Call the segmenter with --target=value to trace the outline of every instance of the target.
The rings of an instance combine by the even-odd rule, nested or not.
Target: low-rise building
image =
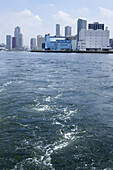
[[[108,29],[106,27],[106,30],[100,29],[95,29],[97,30],[91,29],[87,30],[83,29],[79,32],[78,50],[101,50],[109,47],[109,39],[110,33]]]
[[[48,50],[72,50],[72,47],[71,40],[66,40],[66,38],[61,36],[57,37],[59,36],[50,36],[50,34],[46,34],[48,35],[45,35],[45,49]]]

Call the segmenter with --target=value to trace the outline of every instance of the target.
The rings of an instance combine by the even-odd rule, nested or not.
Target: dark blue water
[[[101,54],[56,54],[17,52],[0,52],[0,170],[16,169],[19,170],[87,170],[95,170],[112,170],[113,168],[113,55]]]

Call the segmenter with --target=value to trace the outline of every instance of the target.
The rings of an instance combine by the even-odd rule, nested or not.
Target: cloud
[[[107,27],[108,25],[108,29],[109,27],[111,37],[113,37],[113,30],[112,32],[113,28],[113,10],[107,8],[99,7],[99,17],[101,22],[103,22]]]
[[[27,17],[27,19],[32,20],[36,20],[40,25],[42,23],[42,19],[38,16],[40,15],[34,15],[30,10],[26,9],[25,10],[19,13],[20,17]]]
[[[47,4],[49,3],[45,4],[40,4],[41,7],[47,7],[45,8],[49,7],[52,8],[56,6],[52,3]]]
[[[113,18],[113,10],[112,10],[105,8],[99,7],[100,12],[101,16],[105,17],[110,19]]]
[[[54,7],[54,4],[50,3],[52,4],[48,4],[49,7]]]
[[[89,13],[89,9],[85,7],[81,7],[83,8],[73,9],[69,10],[72,11],[70,12],[78,15],[78,16],[82,15],[83,16],[88,14]]]
[[[71,17],[69,14],[61,10],[59,11],[54,15],[53,14],[53,18],[54,20],[59,22],[60,23],[67,25],[67,24],[71,24],[71,25],[75,24],[75,20],[72,18]]]

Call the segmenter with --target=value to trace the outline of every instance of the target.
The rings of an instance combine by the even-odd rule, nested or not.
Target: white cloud
[[[50,3],[52,4],[48,4],[49,7],[54,7],[54,4]]]
[[[71,25],[75,24],[75,20],[72,18],[71,17],[69,14],[61,10],[56,13],[58,14],[53,15],[53,18],[54,20],[66,25],[71,24]]]
[[[112,35],[109,37],[113,37],[113,30],[112,32],[113,28],[113,10],[107,8],[99,7],[100,19],[100,21],[104,23],[106,27],[107,25],[110,31],[110,35]]]
[[[101,16],[106,17],[104,18],[109,18],[109,19],[113,18],[113,10],[112,10],[105,8],[99,7],[100,12]]]
[[[83,8],[73,9],[69,10],[72,11],[70,12],[76,14],[80,17],[81,14],[83,16],[89,14],[89,9],[85,7],[81,7]]]
[[[47,4],[49,3],[45,4],[40,4],[40,7],[45,7],[45,8],[49,7],[52,8],[56,6],[52,3]]]
[[[40,15],[34,15],[30,10],[26,9],[25,10],[19,13],[20,17],[26,17],[30,20],[36,20],[40,25],[42,23],[42,19],[38,16]]]

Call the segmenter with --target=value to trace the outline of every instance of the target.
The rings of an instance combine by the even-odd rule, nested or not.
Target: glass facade
[[[90,24],[89,23],[88,28],[91,29],[95,30],[100,29],[104,30],[104,24],[99,24],[98,22],[94,22],[96,23]]]
[[[10,49],[11,51],[12,47],[11,41],[12,43],[11,39],[11,35],[7,35],[6,38],[6,47],[9,51]]]
[[[50,34],[46,34],[45,37],[45,48],[46,50],[50,50]]]
[[[56,24],[56,36],[60,36],[60,24]]]

